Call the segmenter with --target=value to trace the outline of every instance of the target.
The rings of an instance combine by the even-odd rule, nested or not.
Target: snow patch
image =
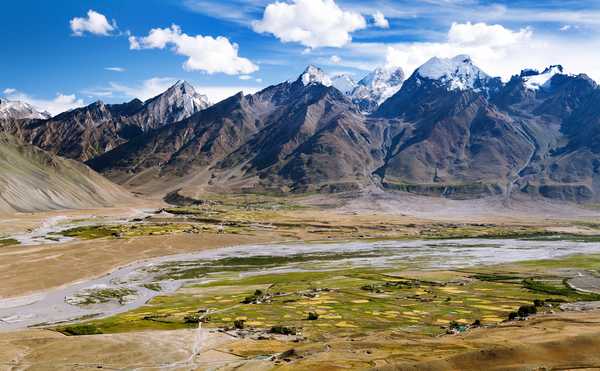
[[[550,87],[552,78],[557,74],[562,74],[564,70],[562,66],[558,65],[550,66],[540,73],[537,70],[529,69],[522,71],[521,76],[523,80],[524,85],[527,89],[534,90],[538,90],[541,88],[546,88]]]

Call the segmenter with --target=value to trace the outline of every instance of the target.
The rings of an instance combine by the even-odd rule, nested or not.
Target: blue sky
[[[187,0],[40,1],[36,0],[6,1],[0,14],[0,26],[3,46],[0,61],[0,96],[28,101],[41,109],[48,109],[53,113],[100,99],[109,102],[121,102],[137,97],[144,99],[156,94],[178,79],[186,79],[215,102],[242,89],[247,93],[295,77],[311,62],[331,73],[347,72],[358,79],[377,66],[400,67],[409,73],[432,56],[448,57],[466,52],[487,72],[505,79],[525,67],[542,68],[546,65],[561,63],[571,73],[584,72],[600,80],[600,1],[563,0],[559,1],[421,0],[372,1],[312,0],[231,0],[225,1]]]

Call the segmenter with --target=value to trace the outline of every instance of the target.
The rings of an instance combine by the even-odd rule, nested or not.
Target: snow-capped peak
[[[0,119],[47,119],[52,116],[47,112],[40,112],[28,103],[20,101],[13,101],[5,99],[0,99]]]
[[[328,75],[324,71],[317,67],[313,65],[309,65],[300,77],[300,79],[305,86],[306,86],[312,83],[317,83],[321,84],[325,86],[332,86],[332,82]]]
[[[193,111],[198,111],[207,108],[210,104],[207,96],[198,93],[190,83],[180,80],[170,87],[163,93],[145,102],[146,106],[155,105],[178,105],[186,111],[191,111],[186,113],[188,115]]]
[[[400,68],[383,68],[379,67],[367,75],[359,81],[360,84],[366,86],[376,86],[385,83],[393,85],[401,84],[402,80],[404,80],[404,71]]]
[[[476,88],[477,82],[483,80],[489,79],[488,75],[472,63],[471,58],[467,55],[458,55],[452,58],[442,58],[434,57],[417,69],[417,74],[424,78],[441,81],[448,89],[453,90],[457,89],[460,90],[472,89]]]
[[[399,68],[377,68],[359,81],[359,85],[364,86],[370,93],[373,99],[379,104],[394,94],[400,89],[405,78],[403,70]]]
[[[368,74],[357,83],[349,74],[338,74],[330,78],[324,71],[310,64],[297,81],[301,81],[305,87],[310,84],[321,84],[325,86],[332,86],[347,96],[365,113],[369,113],[375,110],[379,104],[397,92],[400,88],[404,80],[405,75],[401,68],[378,68]]]
[[[532,90],[537,90],[541,88],[546,88],[550,86],[552,78],[557,74],[563,74],[564,70],[561,65],[553,65],[548,67],[541,72],[533,69],[526,69],[521,72],[521,77],[526,88]]]
[[[184,80],[178,80],[177,82],[168,89],[167,89],[166,93],[171,93],[179,91],[183,94],[195,95],[196,94],[196,90],[194,88],[191,84]]]
[[[144,102],[144,108],[142,112],[143,119],[141,125],[144,130],[157,127],[161,125],[177,122],[189,117],[198,112],[207,108],[210,104],[207,96],[198,93],[191,84],[181,80],[178,81],[163,93]]]
[[[345,94],[348,95],[354,90],[357,85],[356,81],[348,74],[337,74],[331,78],[332,83],[332,87],[333,86]]]

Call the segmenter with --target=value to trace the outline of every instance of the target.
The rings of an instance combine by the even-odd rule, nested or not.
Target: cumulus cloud
[[[476,63],[490,74],[496,74],[506,78],[516,72],[514,63],[504,63],[503,61],[508,58],[509,54],[527,47],[531,45],[533,31],[527,28],[512,30],[499,25],[489,25],[485,23],[453,23],[448,32],[446,42],[420,42],[400,44],[387,47],[386,60],[387,67],[401,67],[410,72],[434,56],[448,58],[460,54],[469,54]],[[512,62],[523,63],[522,59],[514,58]]]
[[[272,34],[284,43],[291,42],[299,43],[310,48],[327,47],[342,47],[352,41],[350,34],[355,31],[366,28],[367,24],[365,18],[358,13],[341,9],[333,0],[293,0],[293,3],[277,2],[268,5],[265,9],[262,20],[252,22],[253,29],[259,33],[268,33]]]
[[[111,24],[104,15],[91,9],[87,13],[87,17],[76,17],[70,20],[70,26],[74,36],[83,36],[86,32],[91,34],[104,36],[108,36],[118,28],[114,19]]]
[[[343,61],[342,60],[339,56],[335,55],[334,55],[330,57],[330,62],[334,64],[339,64]]]
[[[29,103],[37,110],[42,112],[45,111],[49,112],[53,116],[66,111],[83,106],[84,104],[83,100],[77,97],[73,94],[68,95],[60,93],[57,93],[53,99],[44,99],[36,98],[15,89],[10,88],[3,91],[7,99],[21,101]]]
[[[376,27],[387,29],[390,27],[389,22],[381,11],[376,11],[373,15],[373,20]]]
[[[447,58],[462,54],[469,54],[475,63],[490,75],[499,76],[505,81],[525,68],[541,69],[553,64],[562,64],[569,73],[585,73],[596,80],[600,80],[600,68],[595,61],[600,60],[600,50],[596,47],[594,39],[569,37],[561,35],[535,34],[532,29],[526,28],[514,30],[498,25],[489,25],[485,23],[456,23],[449,29],[446,42],[419,42],[390,45],[379,44],[378,48],[373,47],[368,51],[374,56],[378,56],[385,50],[387,66],[392,67],[400,66],[409,73],[434,56]],[[363,45],[354,45],[355,50],[368,49]]]
[[[149,49],[163,49],[172,45],[172,49],[176,54],[188,57],[182,66],[189,71],[203,71],[210,74],[217,73],[224,73],[229,75],[244,74],[248,74],[258,70],[258,66],[253,63],[249,60],[238,55],[238,45],[229,41],[226,37],[221,36],[215,37],[198,35],[192,36],[183,33],[180,27],[174,24],[169,28],[156,28],[151,30],[147,36],[143,37],[129,36],[130,49],[134,50]]]
[[[457,46],[470,47],[477,47],[482,46],[492,48],[501,48],[513,45],[530,39],[533,33],[531,29],[527,28],[520,29],[519,31],[513,31],[500,25],[489,25],[485,23],[478,23],[472,24],[471,22],[463,23],[458,23],[454,22],[448,32],[448,42]]]
[[[105,67],[105,70],[115,72],[125,72],[126,70],[125,68],[121,67]]]

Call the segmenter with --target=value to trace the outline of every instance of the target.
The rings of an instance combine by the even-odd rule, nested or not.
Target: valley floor
[[[293,369],[381,368],[386,369],[474,369],[589,368],[600,367],[596,350],[600,345],[600,310],[572,311],[571,303],[600,301],[600,255],[600,211],[569,205],[518,202],[507,208],[501,200],[451,201],[390,194],[290,197],[204,195],[201,202],[187,201],[177,206],[157,201],[122,208],[7,215],[0,222],[0,304],[46,293],[100,276],[132,263],[171,255],[215,250],[217,256],[226,246],[252,246],[234,258],[225,256],[211,260],[182,259],[153,265],[147,272],[154,279],[137,283],[156,293],[142,306],[109,316],[91,316],[68,323],[46,324],[45,328],[4,330],[0,342],[0,369],[89,369],[98,367],[123,369]],[[407,251],[393,246],[418,241],[433,252],[461,250],[477,256],[502,248],[503,240],[555,246],[546,260],[504,261],[460,268],[462,263],[451,267],[431,266],[436,257],[396,256]],[[77,297],[77,305],[99,311],[126,303],[135,290],[120,290],[141,277],[133,275],[114,287],[93,287]],[[385,247],[378,256],[369,250],[320,251],[263,255],[267,248],[301,243],[310,246],[348,242]],[[538,299],[538,313],[522,321],[507,321],[509,313],[523,306],[530,306]],[[582,256],[559,253],[561,245],[590,251]],[[181,285],[166,291],[162,284],[181,281]],[[307,322],[307,314],[314,313],[318,318]],[[15,318],[2,318],[7,324]]]

